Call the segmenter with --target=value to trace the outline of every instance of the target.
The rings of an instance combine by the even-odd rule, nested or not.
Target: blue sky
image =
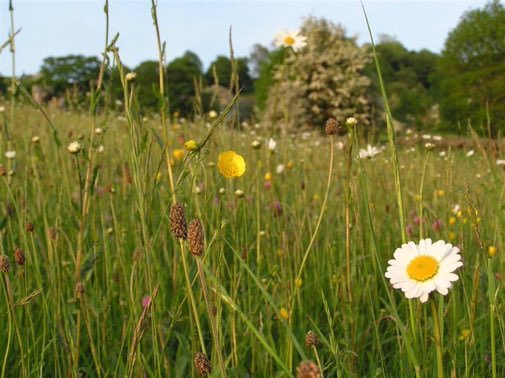
[[[248,56],[255,42],[270,46],[277,30],[285,28],[291,29],[299,26],[303,18],[309,15],[327,18],[344,26],[350,35],[357,35],[359,43],[368,42],[368,35],[360,2],[355,0],[340,1],[232,0],[225,1],[199,0],[158,0],[158,14],[162,37],[167,43],[167,61],[191,50],[198,54],[206,67],[219,54],[228,55],[228,29],[232,25],[235,56]],[[59,56],[69,54],[99,55],[104,46],[104,26],[103,1],[91,0],[14,0],[16,28],[23,28],[16,40],[17,74],[37,72],[43,59],[48,56]],[[437,52],[441,50],[448,32],[456,26],[462,14],[467,10],[484,6],[487,1],[394,1],[364,0],[374,35],[385,34],[394,36],[410,49],[426,48]],[[150,0],[109,0],[111,34],[120,33],[119,45],[122,58],[127,65],[134,66],[143,61],[157,58],[156,44],[150,9]],[[7,39],[9,27],[8,0],[0,0],[0,38],[2,43]],[[6,48],[0,56],[0,75],[9,75],[11,70],[10,55]]]

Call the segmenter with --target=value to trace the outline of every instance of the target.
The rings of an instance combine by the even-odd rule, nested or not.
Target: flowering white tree
[[[267,120],[271,120],[282,125],[283,129],[301,129],[315,127],[323,127],[328,118],[333,117],[339,120],[344,120],[350,116],[355,116],[361,125],[367,125],[370,120],[370,108],[367,92],[370,85],[370,81],[363,72],[370,58],[367,48],[358,46],[355,38],[347,37],[343,28],[324,19],[310,18],[305,20],[299,33],[306,37],[306,45],[297,52],[287,48],[285,62],[277,67],[274,73],[275,84],[271,88],[265,116]]]

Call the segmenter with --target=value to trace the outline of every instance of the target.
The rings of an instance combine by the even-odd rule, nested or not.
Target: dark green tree
[[[220,86],[228,88],[230,87],[230,82],[232,74],[232,67],[231,60],[225,56],[218,56],[211,64],[205,75],[208,84],[214,84],[214,70],[215,70]],[[248,62],[248,58],[236,58],[235,61],[237,73],[239,81],[239,86],[242,90],[242,93],[250,93],[253,88],[253,82],[249,72]]]
[[[495,0],[490,2],[482,9],[471,10],[464,14],[456,28],[450,32],[445,44],[437,74],[439,85],[438,97],[441,107],[442,115],[448,127],[455,128],[459,124],[465,127],[468,121],[478,129],[482,128],[487,129],[487,117],[489,113],[491,124],[491,132],[495,133],[499,130],[505,130],[505,9],[499,1]]]
[[[267,57],[258,63],[258,70],[259,74],[254,83],[254,91],[256,100],[256,104],[259,110],[264,110],[266,105],[270,90],[274,82],[274,78],[273,75],[276,67],[282,63],[285,55],[283,49],[278,49],[269,52]]]
[[[141,63],[132,70],[138,75],[135,81],[135,85],[137,89],[137,98],[140,108],[149,108],[153,109],[157,107],[159,103],[159,65],[158,61],[146,61]]]
[[[202,76],[202,63],[196,54],[188,51],[181,57],[175,59],[169,63],[166,70],[167,88],[170,110],[179,112],[184,115],[190,115],[194,109],[195,87],[195,80],[199,81]]]
[[[438,118],[438,114],[434,108],[436,104],[433,93],[433,76],[436,71],[436,66],[439,56],[427,50],[415,51],[410,51],[398,41],[388,36],[382,36],[375,48],[379,59],[392,113],[395,119],[409,126],[432,127]],[[372,78],[373,92],[377,95],[373,102],[379,109],[383,106],[382,101],[379,97],[380,91],[374,61],[367,68],[368,75]]]
[[[40,82],[51,87],[54,95],[60,95],[70,88],[76,88],[81,92],[89,91],[91,82],[96,81],[98,78],[101,62],[97,57],[87,57],[80,55],[69,55],[61,57],[49,57],[44,60],[40,70]]]

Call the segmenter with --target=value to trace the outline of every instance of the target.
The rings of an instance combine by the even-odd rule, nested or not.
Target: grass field
[[[315,132],[278,135],[267,119],[258,124],[240,123],[235,107],[238,95],[221,114],[201,115],[190,122],[168,112],[161,74],[159,114],[145,113],[137,106],[135,78],[123,71],[115,41],[106,40],[106,51],[115,57],[124,91],[123,112],[117,113],[105,109],[101,78],[89,95],[89,111],[60,110],[27,102],[29,95],[13,81],[13,88],[21,93],[16,102],[2,100],[0,143],[1,247],[0,376],[87,377],[185,377],[202,375],[237,377],[442,377],[504,377],[505,325],[503,292],[505,206],[504,148],[501,141],[482,140],[470,129],[468,138],[426,135],[407,129],[394,134],[391,120],[387,130],[369,130],[342,119],[340,133],[326,136],[324,124]],[[425,304],[392,287],[385,273],[396,249],[409,241],[417,243],[426,238],[445,241],[460,249],[463,263],[455,272],[458,279],[444,296],[433,290]],[[218,155],[231,149],[244,158],[230,160],[225,168]],[[164,51],[158,35],[161,62]]]
[[[219,125],[200,153],[185,153],[181,160],[174,159],[184,139],[201,140],[209,130],[206,122],[171,122],[169,154],[176,191],[172,192],[164,153],[159,143],[159,117],[139,118],[134,134],[123,116],[97,117],[92,143],[88,135],[90,120],[87,114],[55,111],[46,114],[59,132],[60,145],[56,144],[42,114],[27,107],[17,109],[16,130],[2,132],[2,144],[17,153],[14,159],[3,158],[2,197],[2,252],[10,258],[10,272],[2,274],[1,330],[2,375],[83,376],[194,376],[193,354],[205,350],[211,361],[215,376],[220,376],[218,349],[229,376],[290,376],[302,359],[318,361],[326,376],[397,376],[433,376],[437,365],[433,335],[433,317],[427,304],[405,298],[401,292],[392,289],[384,276],[388,261],[402,242],[392,161],[387,149],[372,159],[356,159],[357,145],[354,149],[350,178],[347,174],[349,142],[317,133],[277,138],[275,150],[270,150],[262,129],[251,126],[241,131],[228,130],[226,124]],[[476,139],[474,156],[468,157],[465,150],[427,150],[421,137],[417,147],[399,147],[399,163],[408,238],[416,242],[423,237],[446,240],[461,247],[464,265],[459,271],[459,279],[447,296],[432,294],[429,301],[435,303],[442,321],[443,369],[450,376],[491,376],[493,366],[491,354],[495,348],[497,376],[503,375],[504,327],[502,287],[503,257],[503,169],[495,164],[496,152],[480,149]],[[170,231],[169,211],[173,198],[184,206],[188,221],[197,217],[204,224],[206,245],[203,257],[192,257],[185,242],[179,242]],[[246,158],[246,173],[238,179],[224,179],[216,165],[218,153],[232,148]],[[306,347],[304,339],[310,329],[321,340],[317,349]],[[67,152],[67,144],[78,139],[84,148],[76,155]],[[20,247],[26,259],[24,265],[15,264],[15,248]],[[330,145],[334,143],[334,157],[329,186]],[[349,219],[346,223],[346,188],[350,188]],[[346,256],[346,224],[349,228],[349,262]],[[212,333],[212,321],[216,326],[218,348]],[[254,140],[263,142],[258,150],[250,146]],[[489,246],[498,248],[494,256],[489,258]],[[452,213],[457,203],[462,210]]]

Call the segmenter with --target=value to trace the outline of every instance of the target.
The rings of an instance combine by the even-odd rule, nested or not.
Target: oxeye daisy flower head
[[[423,303],[427,301],[431,292],[436,290],[443,295],[447,295],[449,290],[452,286],[453,282],[460,278],[453,272],[464,264],[461,262],[460,249],[442,240],[432,243],[432,239],[421,239],[418,245],[411,241],[403,245],[394,252],[394,259],[388,261],[389,266],[385,275],[390,281],[393,287],[402,291],[408,299],[417,298]]]
[[[227,151],[219,154],[218,161],[218,167],[221,174],[226,178],[236,178],[240,177],[244,174],[246,170],[246,166],[244,158],[240,155],[233,151]]]
[[[306,38],[305,36],[301,35],[299,30],[288,31],[286,30],[282,30],[277,33],[275,37],[275,46],[278,47],[292,48],[294,52],[297,52],[307,45]]]

